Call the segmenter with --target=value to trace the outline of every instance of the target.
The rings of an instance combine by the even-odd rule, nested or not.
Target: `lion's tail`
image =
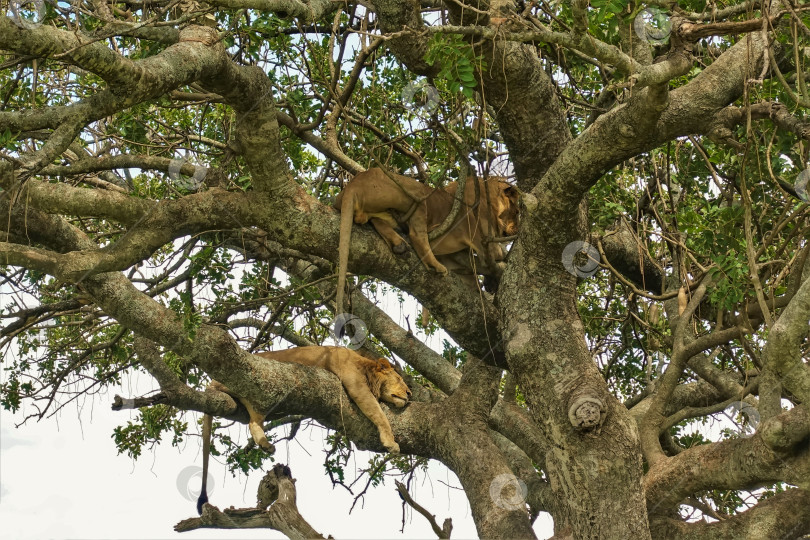
[[[203,439],[203,457],[202,480],[201,488],[197,503],[197,508],[198,514],[202,514],[203,505],[208,502],[207,489],[207,482],[209,458],[211,441],[212,421],[212,416],[209,414],[204,414],[203,421],[202,437]]]
[[[336,298],[336,316],[344,312],[343,307],[349,251],[355,203],[354,199],[353,190],[346,189],[343,193],[340,210],[341,214],[339,244],[339,253],[337,287]]]

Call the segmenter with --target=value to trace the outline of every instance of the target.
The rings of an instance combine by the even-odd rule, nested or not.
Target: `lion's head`
[[[517,234],[520,222],[519,209],[519,201],[520,191],[515,187],[501,180],[498,184],[498,195],[492,203],[493,209],[497,218],[499,233],[508,236],[512,236]]]
[[[374,396],[379,399],[396,407],[404,407],[408,402],[411,395],[411,391],[402,378],[386,359],[380,358],[375,361],[371,361],[366,372],[370,388]]]

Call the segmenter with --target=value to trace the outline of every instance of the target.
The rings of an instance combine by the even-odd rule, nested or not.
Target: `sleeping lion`
[[[433,188],[412,178],[378,168],[372,168],[353,177],[337,197],[333,206],[341,213],[338,258],[338,276],[335,314],[344,313],[345,286],[352,229],[352,223],[363,224],[370,222],[395,254],[404,254],[407,250],[405,242],[396,229],[406,224],[413,248],[423,263],[443,276],[448,273],[447,263],[453,271],[461,270],[465,273],[477,273],[468,268],[470,258],[474,253],[479,261],[479,273],[495,275],[501,273],[497,263],[504,260],[506,253],[497,242],[486,242],[486,236],[502,237],[516,234],[519,226],[519,191],[498,176],[466,182],[462,201],[463,205],[451,228],[439,238],[429,242],[428,233],[441,225],[451,211],[458,186],[455,182],[443,188]]]
[[[386,359],[370,360],[347,348],[327,346],[307,346],[278,351],[267,351],[255,355],[276,361],[294,363],[326,369],[338,377],[350,397],[366,417],[378,427],[381,442],[390,453],[398,453],[400,449],[394,438],[391,427],[378,402],[380,400],[399,408],[404,407],[410,399],[411,391],[400,376]],[[254,442],[271,453],[275,450],[264,433],[263,424],[269,411],[258,410],[250,403],[235,395],[219,382],[212,380],[208,388],[227,393],[244,405],[250,415],[249,428]],[[212,416],[205,413],[203,421],[203,460],[202,485],[197,504],[198,513],[202,514],[202,505],[208,501],[206,489],[212,425]]]

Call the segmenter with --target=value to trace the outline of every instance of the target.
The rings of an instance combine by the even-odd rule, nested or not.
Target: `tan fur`
[[[293,363],[325,369],[337,375],[350,397],[367,418],[377,426],[381,442],[390,453],[399,453],[400,449],[394,438],[391,427],[380,406],[378,399],[399,408],[405,407],[412,393],[401,377],[386,359],[370,360],[349,349],[337,347],[308,346],[310,347],[297,347],[279,351],[268,351],[255,355],[274,361]],[[245,400],[235,395],[219,382],[211,381],[209,387],[227,393],[244,405],[250,416],[249,427],[252,437],[257,444],[268,451],[274,451],[273,445],[268,441],[263,429],[264,420],[269,412],[258,409]],[[203,483],[197,510],[201,512],[203,503],[207,501],[206,484],[210,444],[211,416],[205,414],[203,426]]]
[[[426,265],[443,275],[447,273],[446,268],[437,261],[430,248],[428,240],[428,217],[437,215],[452,204],[452,197],[443,190],[437,190],[408,177],[377,168],[373,168],[355,175],[338,196],[333,206],[341,212],[337,296],[337,314],[343,313],[343,301],[351,235],[352,223],[364,224],[370,221],[395,254],[403,254],[406,250],[403,238],[393,229],[398,225],[391,215],[391,210],[408,217],[407,221],[411,242],[417,254]]]
[[[479,287],[477,275],[499,276],[502,272],[506,253],[499,243],[484,244],[484,238],[511,236],[517,234],[519,226],[519,190],[499,177],[490,177],[485,180],[478,179],[478,198],[480,202],[476,203],[476,194],[475,185],[470,177],[465,185],[464,206],[450,230],[445,234],[431,242],[431,247],[437,259],[451,272],[457,275],[470,288],[477,291]],[[422,326],[427,327],[430,319],[429,310],[423,306],[421,316]],[[446,191],[455,197],[459,185],[454,182],[445,187]]]
[[[406,250],[403,238],[394,230],[399,224],[395,218],[405,216],[414,249],[424,263],[444,276],[448,268],[436,257],[464,251],[477,254],[485,264],[483,270],[496,271],[496,262],[504,260],[505,254],[499,244],[491,242],[487,248],[482,240],[489,236],[515,235],[518,225],[518,190],[495,176],[484,181],[478,178],[479,198],[477,205],[475,183],[469,180],[466,184],[462,208],[448,232],[433,241],[428,243],[428,232],[439,226],[450,213],[458,186],[455,182],[442,189],[431,188],[409,177],[374,168],[356,175],[337,198],[334,205],[341,213],[337,298],[337,314],[343,313],[343,301],[352,223],[362,224],[370,221],[395,254],[402,254]]]
[[[399,453],[399,447],[395,440],[389,423],[378,403],[378,399],[396,407],[405,407],[412,393],[401,377],[386,359],[370,360],[351,350],[343,347],[312,346],[294,348],[281,351],[268,351],[257,355],[277,361],[296,363],[325,369],[337,375],[350,397],[365,415],[377,426],[382,444],[392,453]]]
[[[497,242],[484,243],[485,238],[509,236],[517,234],[519,225],[518,190],[499,177],[490,177],[485,180],[478,178],[478,200],[476,204],[476,189],[472,177],[466,182],[463,201],[464,206],[448,232],[430,243],[431,248],[437,257],[458,254],[476,255],[481,261],[478,273],[496,273],[496,264],[505,259],[505,252]],[[444,189],[455,198],[459,184],[453,182]],[[445,260],[464,260],[464,257],[455,256]]]

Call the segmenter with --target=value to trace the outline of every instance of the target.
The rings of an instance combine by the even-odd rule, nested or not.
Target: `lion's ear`
[[[379,358],[376,360],[376,364],[375,369],[378,371],[382,371],[386,369],[390,369],[392,367],[391,366],[387,359],[383,358]]]
[[[507,183],[503,189],[503,193],[509,198],[513,200],[517,200],[521,194],[520,190],[516,187]]]

